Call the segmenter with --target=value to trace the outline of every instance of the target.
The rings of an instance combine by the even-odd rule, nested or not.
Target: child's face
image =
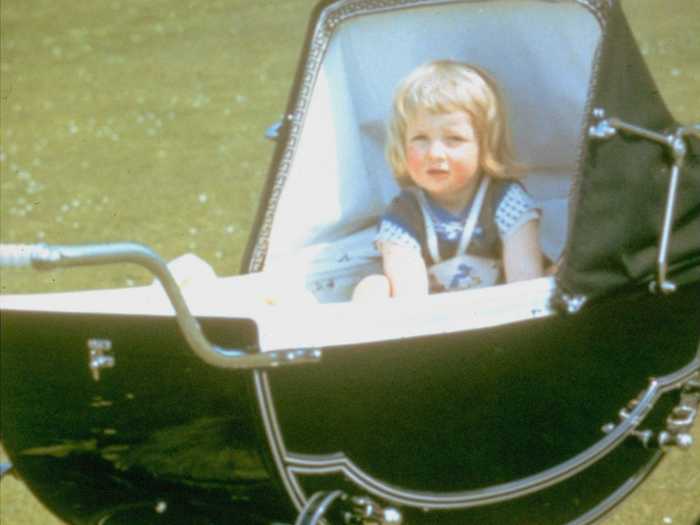
[[[479,166],[479,147],[476,132],[467,113],[460,111],[441,113],[432,113],[420,110],[407,124],[405,140],[405,149],[407,170],[413,182],[428,193],[437,203],[452,207],[466,206],[478,178]]]

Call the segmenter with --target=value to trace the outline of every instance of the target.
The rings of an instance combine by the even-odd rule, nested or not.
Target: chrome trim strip
[[[264,371],[255,370],[254,375],[255,392],[262,419],[263,425],[272,457],[281,480],[293,504],[298,512],[302,510],[307,500],[296,480],[287,475],[284,464],[284,457],[287,455],[282,436],[277,423],[277,418],[269,386],[267,375]]]
[[[596,522],[602,518],[630,494],[640,483],[646,479],[659,462],[664,453],[658,450],[645,466],[645,467],[626,480],[622,485],[597,505],[574,520],[568,523],[568,525],[585,525]]]
[[[278,426],[273,421],[271,428],[275,434],[283,456],[282,460],[287,466],[286,470],[291,477],[311,475],[342,474],[370,494],[394,503],[425,509],[460,509],[493,504],[518,498],[534,493],[571,478],[614,451],[637,427],[651,410],[661,395],[680,386],[700,369],[700,346],[696,357],[682,369],[662,377],[651,379],[637,406],[630,412],[629,416],[600,441],[565,462],[525,478],[481,489],[450,493],[436,493],[425,491],[406,490],[383,482],[366,473],[341,452],[320,456],[297,454],[286,451]],[[296,478],[294,484],[298,497],[304,497]],[[272,401],[267,384],[268,398]]]

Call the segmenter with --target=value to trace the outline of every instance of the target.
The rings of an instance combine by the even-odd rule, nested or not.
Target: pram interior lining
[[[362,14],[344,20],[335,28],[318,67],[307,66],[306,74],[314,83],[307,100],[299,99],[295,118],[301,117],[297,140],[292,140],[287,147],[293,149],[292,162],[281,167],[277,176],[286,179],[278,201],[273,203],[274,217],[269,237],[265,269],[293,266],[303,273],[313,292],[320,290],[316,273],[328,282],[335,273],[342,274],[347,282],[333,293],[317,294],[322,301],[346,300],[353,283],[365,274],[380,271],[378,256],[371,242],[379,215],[399,190],[384,158],[385,124],[388,119],[393,91],[398,82],[419,64],[435,59],[446,58],[477,64],[489,70],[500,84],[507,104],[518,159],[528,167],[524,183],[542,209],[541,242],[544,253],[556,262],[565,245],[568,217],[568,198],[583,142],[584,117],[595,55],[602,29],[594,14],[580,3],[533,0],[505,0],[493,2],[438,3]]]

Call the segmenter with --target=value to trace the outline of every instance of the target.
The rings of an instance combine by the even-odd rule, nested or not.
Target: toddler
[[[534,278],[542,275],[543,263],[538,241],[539,212],[521,184],[515,180],[518,173],[511,150],[508,126],[500,93],[492,77],[476,66],[443,60],[422,65],[401,82],[395,93],[387,143],[387,158],[402,191],[391,203],[381,219],[375,241],[382,257],[383,275],[372,275],[362,280],[355,289],[353,299],[423,295],[442,291],[481,287],[499,283]]]

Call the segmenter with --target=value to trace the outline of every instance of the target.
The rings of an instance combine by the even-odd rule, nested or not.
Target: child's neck
[[[481,181],[481,177],[477,177],[474,181],[470,182],[463,190],[450,195],[436,197],[426,192],[426,193],[435,204],[454,215],[460,215],[472,200]]]

